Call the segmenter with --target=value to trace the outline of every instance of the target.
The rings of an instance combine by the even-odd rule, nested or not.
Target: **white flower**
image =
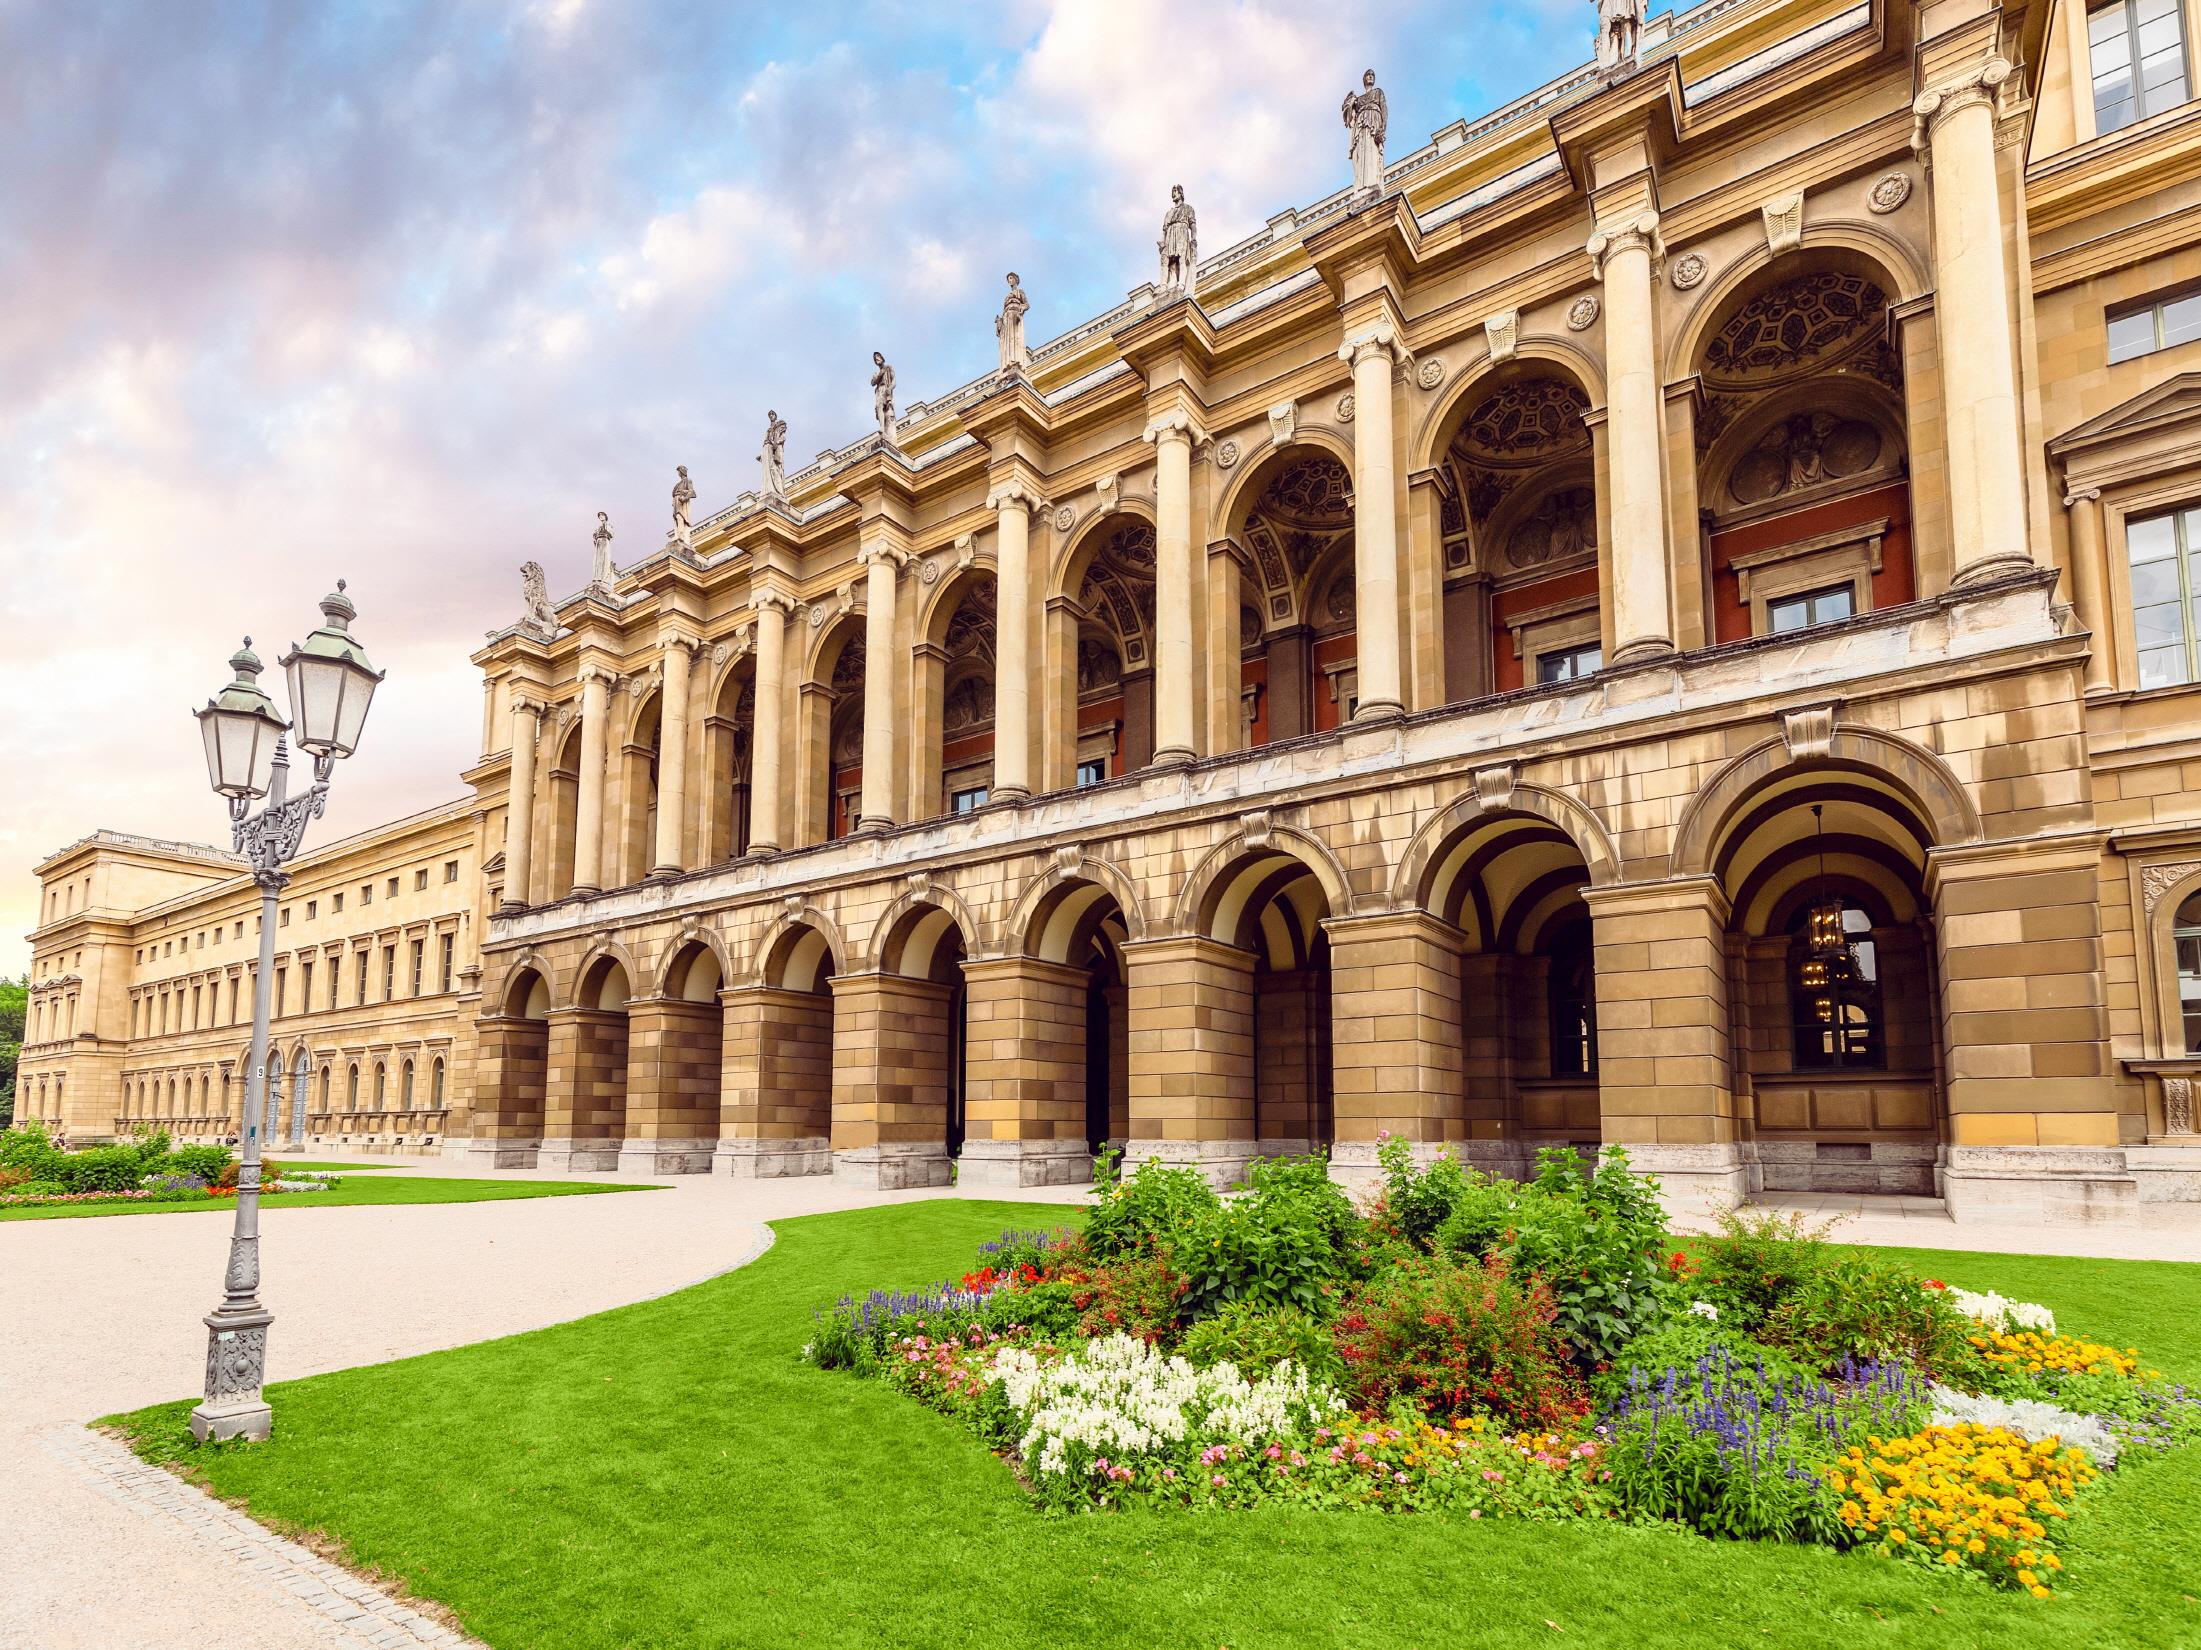
[[[1977,1293],[1951,1285],[1947,1291],[1953,1303],[1961,1313],[1999,1331],[2028,1329],[2051,1335],[2056,1332],[2054,1315],[2050,1309],[2039,1304],[2017,1301],[1995,1292]]]
[[[1719,1314],[1717,1308],[1709,1302],[1695,1301],[1688,1307],[1689,1312],[1714,1322],[1718,1320]]]
[[[1930,1389],[1933,1405],[1931,1424],[1945,1426],[1967,1423],[2004,1429],[2030,1442],[2053,1437],[2065,1446],[2082,1449],[2104,1468],[2115,1466],[2119,1442],[2101,1418],[2066,1411],[2044,1401],[1967,1394],[1936,1385]]]

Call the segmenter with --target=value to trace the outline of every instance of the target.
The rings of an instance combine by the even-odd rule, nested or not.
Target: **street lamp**
[[[246,1074],[237,1206],[221,1304],[205,1318],[209,1333],[204,1400],[190,1415],[195,1440],[266,1439],[272,1414],[262,1395],[267,1330],[273,1316],[259,1301],[258,1213],[261,1159],[261,1101],[267,1074],[271,993],[279,894],[289,879],[283,867],[297,855],[308,823],[322,814],[334,762],[355,750],[375,687],[382,679],[347,628],[356,611],[341,582],[320,604],[325,623],[279,662],[286,674],[294,722],[283,719],[256,681],[263,665],[247,644],[230,660],[235,679],[195,714],[201,726],[211,787],[229,802],[235,849],[248,860],[261,897],[258,971],[254,982],[252,1035]],[[314,784],[298,798],[288,797],[287,733],[314,759]],[[262,796],[267,804],[255,815],[248,810]]]

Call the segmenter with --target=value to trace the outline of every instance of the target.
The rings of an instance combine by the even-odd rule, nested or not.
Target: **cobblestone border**
[[[336,1629],[348,1643],[388,1650],[417,1646],[487,1650],[482,1642],[433,1620],[344,1569],[321,1558],[164,1469],[147,1464],[120,1442],[84,1427],[70,1425],[49,1430],[42,1442],[47,1451],[73,1466],[96,1492],[142,1517],[164,1517],[184,1526],[199,1540],[267,1586],[290,1594]]]

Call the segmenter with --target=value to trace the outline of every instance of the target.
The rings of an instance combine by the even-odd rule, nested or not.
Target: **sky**
[[[993,365],[992,317],[1009,268],[1024,279],[1035,345],[1101,311],[1147,280],[1170,184],[1184,183],[1210,250],[1350,181],[1339,102],[1371,65],[1388,95],[1394,157],[1588,59],[1596,14],[1588,0],[1365,4],[1222,0],[997,0],[993,5],[675,3],[671,0],[0,1],[0,536],[0,974],[28,967],[37,861],[96,827],[226,842],[189,711],[219,689],[243,634],[270,661],[318,622],[315,601],[343,576],[360,611],[354,630],[388,678],[308,847],[464,794],[458,775],[480,753],[481,685],[467,655],[519,612],[518,564],[539,559],[557,597],[585,583],[596,510],[609,511],[622,563],[662,538],[675,463],[690,466],[700,519],[751,486],[766,408],[790,421],[789,469],[865,430],[872,348],[895,364],[903,404],[931,399]]]

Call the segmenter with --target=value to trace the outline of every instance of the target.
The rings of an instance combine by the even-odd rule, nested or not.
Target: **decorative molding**
[[[1709,272],[1708,262],[1701,253],[1689,252],[1675,261],[1669,277],[1670,285],[1677,290],[1690,290],[1702,284]]]
[[[2101,490],[2097,487],[2087,486],[2075,488],[2070,492],[2063,496],[2062,502],[2066,509],[2074,509],[2084,504],[2095,502],[2101,498]]]
[[[1516,763],[1506,762],[1475,769],[1471,776],[1478,804],[1488,813],[1509,810],[1517,786],[1518,770]]]
[[[1931,137],[1948,118],[1973,107],[1987,106],[1991,111],[1996,91],[2015,71],[2009,61],[1997,54],[1992,54],[1921,94],[1913,103],[1912,149],[1930,162]]]
[[[1356,408],[1356,398],[1353,392],[1348,391],[1341,395],[1336,405],[1335,418],[1341,424],[1350,424],[1354,419]]]
[[[1057,533],[1067,533],[1075,525],[1076,515],[1074,507],[1067,502],[1058,506],[1053,515],[1052,523]]]
[[[1654,277],[1665,259],[1665,247],[1660,231],[1660,217],[1655,211],[1645,210],[1624,222],[1608,226],[1601,223],[1594,228],[1584,248],[1593,261],[1593,274],[1601,282],[1605,277],[1607,259],[1614,254],[1640,248],[1647,253]]]
[[[1235,466],[1241,456],[1238,442],[1234,439],[1226,439],[1217,445],[1216,460],[1218,467],[1226,470]]]
[[[1181,437],[1194,446],[1204,445],[1210,440],[1209,432],[1183,407],[1174,407],[1152,417],[1142,431],[1141,440],[1158,445],[1165,436]],[[1115,477],[1108,477],[1107,481],[1110,488],[1114,485]]]
[[[1267,415],[1272,445],[1278,449],[1293,443],[1296,435],[1296,402],[1287,401],[1270,407],[1267,411]]]
[[[1416,370],[1416,382],[1422,390],[1434,390],[1443,382],[1446,375],[1446,364],[1439,358],[1432,357],[1422,360]]]
[[[2151,919],[2156,908],[2169,892],[2201,870],[2201,860],[2186,860],[2145,866],[2141,874],[2144,916]]]
[[[1913,190],[1913,181],[1907,172],[1893,171],[1878,179],[1869,193],[1868,206],[1872,212],[1883,215],[1895,212],[1907,202]]]
[[[1601,302],[1596,295],[1586,293],[1576,298],[1567,311],[1566,324],[1570,331],[1581,332],[1595,324],[1601,311]]]
[[[1483,325],[1491,361],[1498,364],[1507,361],[1517,355],[1519,340],[1519,313],[1516,308],[1487,318]]]
[[[1791,761],[1816,760],[1829,757],[1834,733],[1835,705],[1830,703],[1784,712],[1782,716],[1782,734]]]
[[[1247,848],[1257,850],[1267,847],[1271,839],[1271,812],[1266,809],[1247,810],[1241,817],[1241,827],[1243,839]]]
[[[2184,1076],[2164,1076],[2162,1080],[2165,1114],[2165,1133],[2176,1135],[2185,1135],[2194,1133],[2192,1079]]]
[[[1766,201],[1760,208],[1770,250],[1777,257],[1800,246],[1803,231],[1804,195],[1800,190]]]

